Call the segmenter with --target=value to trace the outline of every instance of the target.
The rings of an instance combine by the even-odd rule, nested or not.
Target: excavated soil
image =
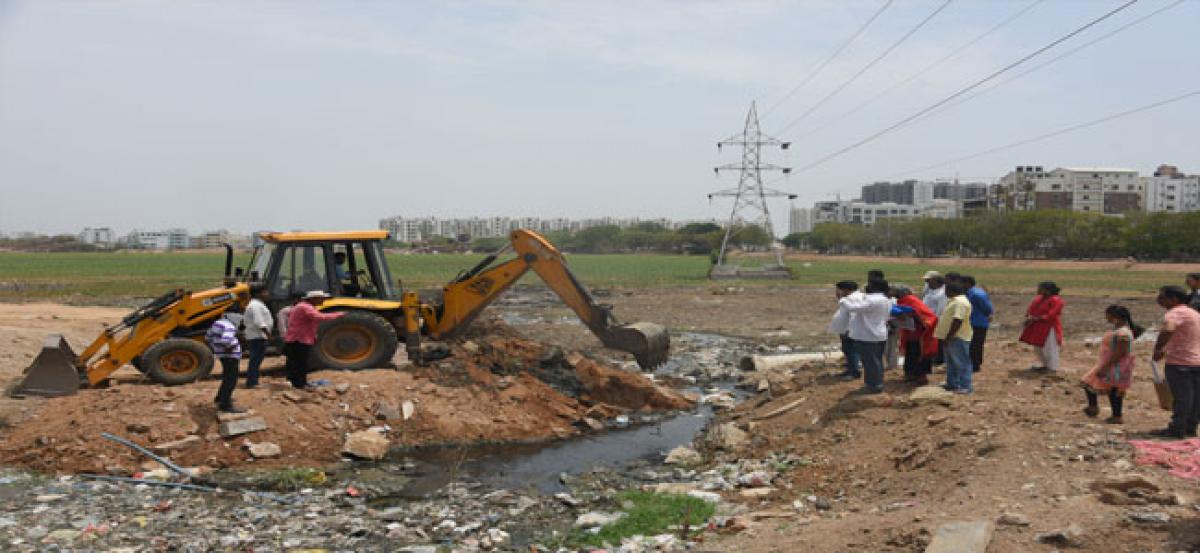
[[[265,383],[255,390],[238,389],[234,400],[266,421],[268,429],[230,438],[220,437],[213,399],[218,383],[216,377],[184,386],[167,387],[147,382],[137,373],[126,368],[107,388],[82,390],[78,395],[49,399],[4,399],[9,426],[0,437],[0,462],[42,471],[124,473],[138,469],[146,460],[128,449],[100,438],[103,431],[123,436],[150,447],[185,439],[193,443],[169,452],[173,460],[186,466],[224,467],[326,464],[339,458],[345,434],[386,424],[393,446],[408,447],[455,444],[547,441],[575,436],[589,428],[585,417],[599,421],[631,411],[688,409],[694,402],[679,392],[658,385],[646,377],[592,359],[584,355],[525,339],[501,322],[479,323],[467,340],[452,345],[450,356],[426,367],[411,367],[401,352],[396,358],[398,368],[357,371],[318,371],[309,380],[326,379],[330,383],[313,392],[294,391],[278,374],[283,359],[268,359]],[[81,320],[107,311],[55,307],[50,318],[30,314],[47,311],[46,305],[18,306],[0,306],[0,318],[36,321],[40,327],[60,323],[79,334],[92,325]],[[270,459],[252,459],[244,445],[266,441],[280,446],[283,455]],[[19,374],[12,361],[27,356],[7,350],[4,375],[10,384]],[[411,418],[404,420],[402,410],[405,401],[413,405]],[[30,340],[18,337],[14,344],[27,344]]]

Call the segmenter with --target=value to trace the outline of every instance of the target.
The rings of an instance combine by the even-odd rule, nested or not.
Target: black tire
[[[195,340],[183,338],[169,338],[155,344],[146,350],[142,356],[141,364],[144,372],[160,383],[171,385],[186,384],[206,377],[212,370],[214,363],[212,351],[204,344]]]
[[[142,356],[135,356],[130,362],[131,365],[140,372],[144,374],[147,373],[143,366],[142,360]]]
[[[396,352],[399,340],[394,326],[381,316],[372,312],[359,310],[353,310],[338,318],[324,323],[320,326],[316,343],[312,349],[310,367],[344,370],[355,370],[388,366]]]

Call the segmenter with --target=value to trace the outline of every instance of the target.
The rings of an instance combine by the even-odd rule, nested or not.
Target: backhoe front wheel
[[[169,385],[186,384],[207,376],[212,370],[214,363],[212,352],[206,345],[195,340],[180,338],[168,338],[149,347],[141,357],[140,369],[158,382]]]
[[[343,316],[320,325],[317,342],[313,350],[316,366],[333,369],[353,370],[386,366],[391,360],[397,348],[398,338],[395,328],[384,318],[374,313],[367,311],[354,310],[345,312]]]

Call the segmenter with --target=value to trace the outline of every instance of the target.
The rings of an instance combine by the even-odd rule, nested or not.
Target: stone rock
[[[265,420],[260,417],[255,417],[221,422],[217,430],[221,436],[227,438],[259,431],[266,430],[268,427]]]
[[[390,442],[383,434],[373,431],[368,430],[351,433],[347,438],[342,449],[342,453],[348,455],[359,458],[375,460],[382,459],[390,449]]]
[[[461,348],[467,353],[473,355],[479,353],[481,348],[477,343],[473,341],[468,340],[461,343]]]
[[[132,433],[141,434],[147,433],[151,430],[150,426],[145,424],[139,423],[128,423],[126,426],[126,430]]]
[[[717,529],[722,533],[727,533],[729,534],[742,532],[750,528],[752,522],[747,517],[741,516],[731,516],[724,520],[722,524]]]
[[[696,490],[692,490],[685,493],[690,497],[697,498],[712,504],[720,503],[722,499],[721,495],[715,492]]]
[[[1133,497],[1117,490],[1105,489],[1098,490],[1098,500],[1103,503],[1111,505],[1142,505],[1146,504],[1146,500],[1138,497]]]
[[[709,433],[710,440],[719,448],[727,450],[732,450],[744,444],[749,441],[749,435],[738,427],[735,423],[724,423],[714,428]]]
[[[407,420],[411,419],[415,412],[415,407],[414,403],[410,400],[404,400],[401,404],[401,411],[403,420]]]
[[[570,507],[578,507],[584,503],[582,501],[568,493],[562,492],[564,493],[557,493],[553,496],[562,503]]]
[[[1072,524],[1066,528],[1049,532],[1036,534],[1034,540],[1039,543],[1070,547],[1078,547],[1084,545],[1084,530],[1077,525]]]
[[[271,458],[280,456],[282,453],[280,446],[274,443],[268,442],[262,442],[258,443],[253,443],[248,446],[248,450],[251,456],[255,458]]]
[[[72,529],[57,529],[48,533],[43,540],[43,542],[67,542],[74,541],[81,533],[80,531]]]
[[[929,545],[925,548],[925,553],[985,553],[992,539],[994,528],[991,521],[981,520],[980,521],[958,522],[953,522],[942,525],[936,531]]]
[[[665,482],[650,485],[648,489],[657,493],[686,495],[693,491],[698,490],[699,486],[697,483],[687,482]]]
[[[909,396],[909,401],[917,405],[931,405],[936,404],[950,406],[957,395],[937,385],[930,385],[916,388]]]
[[[203,442],[203,438],[196,435],[190,435],[181,439],[173,441],[153,445],[151,449],[157,453],[168,453],[185,449]]]
[[[510,538],[509,533],[498,528],[489,528],[486,532],[484,539],[488,542],[487,546],[494,548],[500,548],[508,545]]]
[[[350,389],[350,384],[343,382],[335,385],[334,390],[339,394],[343,394],[347,393]]]
[[[1128,493],[1130,491],[1139,489],[1151,492],[1156,492],[1160,490],[1159,486],[1142,475],[1136,474],[1129,474],[1093,481],[1090,485],[1091,489],[1098,492],[1104,489],[1115,490]]]
[[[1031,523],[1025,515],[1018,513],[1006,512],[997,517],[997,524],[1005,526],[1016,526],[1025,527],[1030,526]]]
[[[1169,514],[1163,512],[1149,511],[1131,511],[1126,513],[1126,518],[1132,522],[1143,524],[1166,524],[1170,522],[1171,518]]]
[[[585,529],[605,526],[613,523],[624,517],[626,513],[606,513],[593,511],[579,515],[573,524],[577,528]]]
[[[376,404],[373,411],[377,420],[399,420],[401,417],[401,413],[399,408],[395,403],[388,401],[382,401]]]
[[[775,488],[771,487],[757,487],[755,488],[747,488],[739,491],[739,495],[744,498],[751,499],[761,499],[771,495],[775,492]]]
[[[581,420],[584,426],[585,426],[591,430],[597,432],[605,429],[605,425],[601,422],[591,417],[583,417]]]
[[[681,446],[673,449],[668,453],[664,462],[669,465],[676,465],[686,467],[698,465],[702,463],[703,459],[700,453],[688,447]]]
[[[252,410],[247,410],[246,412],[240,413],[220,412],[222,411],[217,411],[217,418],[219,422],[225,422],[236,421],[251,418],[254,414]],[[286,394],[292,392],[284,392]]]
[[[1180,495],[1176,493],[1166,492],[1159,492],[1147,497],[1146,500],[1151,503],[1162,505],[1173,506],[1183,505],[1188,502]]]

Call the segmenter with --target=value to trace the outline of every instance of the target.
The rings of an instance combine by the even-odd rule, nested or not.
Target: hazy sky
[[[0,231],[74,232],[85,226],[210,229],[373,228],[383,216],[614,216],[725,217],[729,200],[708,202],[705,193],[735,184],[737,175],[714,179],[712,166],[739,161],[738,152],[716,150],[715,141],[739,131],[751,99],[768,109],[883,3],[875,0],[671,2],[73,2],[0,0]],[[1190,1],[1032,74],[775,186],[800,195],[799,206],[840,194],[851,198],[863,182],[904,177],[904,172],[1198,89],[1200,0]],[[1028,4],[1029,0],[956,0],[907,43],[783,137],[796,142],[790,151],[768,153],[770,161],[799,167],[879,130],[1123,3],[1116,0],[1046,0],[1001,31],[837,125],[814,131],[842,112],[947,54]],[[995,180],[1015,164],[1127,166],[1148,172],[1164,161],[1200,173],[1196,135],[1200,125],[1199,97],[1106,125],[912,176]],[[898,0],[840,59],[762,121],[767,132],[784,127],[933,10],[942,0]],[[1045,60],[1171,2],[1143,1],[1035,61]],[[779,225],[788,202],[773,203]]]

